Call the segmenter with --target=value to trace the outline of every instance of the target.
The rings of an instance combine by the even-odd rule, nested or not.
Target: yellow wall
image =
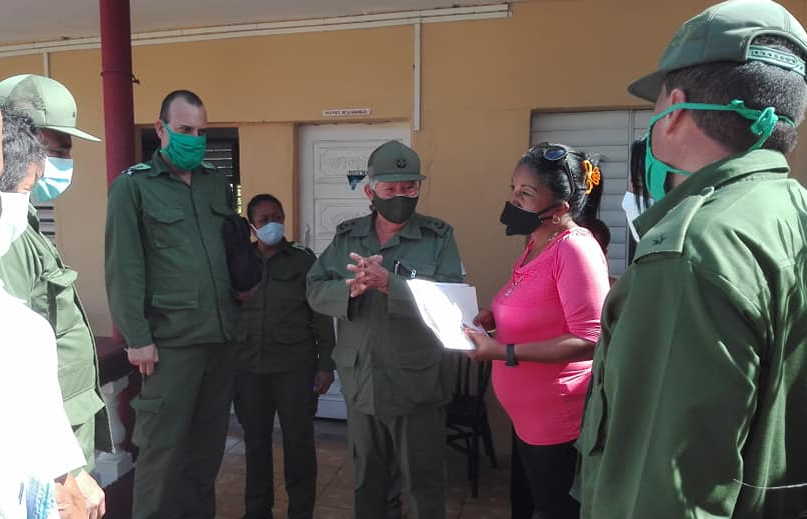
[[[293,123],[278,123],[274,124],[252,124],[239,127],[240,171],[249,173],[242,181],[242,199],[244,203],[244,212],[249,199],[260,193],[271,193],[283,202],[286,216],[286,228],[296,235],[296,216],[300,210],[297,201],[297,183],[295,179],[296,157],[296,148],[295,143],[296,129]]]
[[[624,87],[637,76],[652,69],[660,53],[679,24],[711,3],[701,0],[666,2],[639,0],[534,0],[515,4],[510,19],[430,24],[423,25],[423,129],[412,137],[430,180],[420,208],[455,225],[465,264],[485,303],[503,281],[522,241],[505,238],[497,219],[504,201],[511,168],[528,143],[532,110],[586,110],[645,106],[627,94]],[[321,111],[327,108],[372,107],[372,115],[362,120],[409,120],[412,109],[413,28],[408,26],[134,47],[136,123],[149,125],[155,118],[163,95],[176,88],[191,88],[205,100],[211,123],[240,127],[241,172],[245,199],[260,191],[271,191],[285,200],[292,230],[296,213],[296,124],[321,121]],[[103,234],[106,186],[103,144],[75,142],[76,184],[57,203],[59,245],[67,261],[80,272],[80,292],[98,334],[109,334],[110,325],[103,286]],[[80,127],[103,136],[99,50],[52,53],[51,75],[68,86],[78,99]],[[43,73],[41,55],[0,59],[0,77],[22,72]],[[807,1],[790,0],[783,3],[802,20],[807,12]],[[795,170],[804,179],[807,152],[796,153]]]

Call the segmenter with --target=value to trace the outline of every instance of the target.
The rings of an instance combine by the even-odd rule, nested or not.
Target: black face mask
[[[550,218],[541,216],[541,215],[557,207],[558,203],[537,212],[531,212],[517,207],[507,201],[500,217],[500,222],[506,226],[506,235],[529,235],[537,229],[543,222]]]
[[[382,199],[375,194],[372,200],[372,208],[376,210],[385,218],[391,222],[398,224],[404,223],[411,217],[415,210],[419,197],[396,196],[388,199]]]

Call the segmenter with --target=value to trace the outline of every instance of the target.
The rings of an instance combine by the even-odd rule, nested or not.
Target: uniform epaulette
[[[336,234],[342,234],[351,230],[355,226],[359,219],[358,217],[353,219],[347,220],[339,224],[336,229]]]
[[[313,256],[315,256],[315,254],[313,250],[298,242],[291,242],[291,247],[298,250],[308,253]]]
[[[706,187],[700,194],[686,197],[672,209],[655,225],[643,235],[636,249],[634,261],[650,255],[662,253],[682,254],[684,250],[685,238],[695,215],[714,192],[714,187]]]
[[[141,162],[134,165],[121,172],[121,174],[133,175],[133,174],[153,169],[150,164]]]
[[[441,236],[447,233],[451,228],[451,226],[445,222],[437,218],[426,216],[420,215],[421,221],[420,225],[429,229]]]

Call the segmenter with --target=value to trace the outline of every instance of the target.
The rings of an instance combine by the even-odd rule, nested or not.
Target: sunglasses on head
[[[545,142],[532,147],[528,149],[528,154],[536,155],[549,162],[554,162],[563,161],[562,168],[566,175],[572,192],[572,196],[574,195],[577,189],[577,185],[573,177],[568,161],[565,160],[570,152],[566,149],[560,146],[546,144]]]

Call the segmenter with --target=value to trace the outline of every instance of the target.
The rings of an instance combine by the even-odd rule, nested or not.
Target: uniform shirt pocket
[[[48,319],[53,327],[57,337],[60,337],[84,320],[76,305],[74,285],[77,280],[78,275],[76,271],[66,267],[50,273],[44,278],[47,283],[48,313]]]
[[[225,203],[222,202],[218,203],[211,203],[211,211],[215,217],[221,218],[222,220],[235,215],[235,211],[228,205]]]
[[[283,300],[299,302],[306,301],[306,287],[305,272],[293,269],[271,269],[269,274],[270,282],[269,291],[279,300]]]
[[[188,238],[188,233],[183,221],[186,219],[183,209],[178,208],[159,207],[161,208],[148,208],[144,209],[145,216],[144,219],[150,242],[154,248],[160,249],[179,246],[187,242]]]
[[[162,294],[153,294],[151,302],[151,307],[167,310],[178,310],[195,309],[198,305],[198,292],[194,290],[189,291],[182,291],[170,292]]]
[[[433,263],[419,262],[415,262],[404,260],[400,260],[400,262],[395,263],[394,269],[395,273],[406,279],[416,278],[417,279],[433,280],[438,267]]]
[[[602,451],[606,440],[606,429],[607,407],[603,384],[593,380],[590,387],[590,392],[585,407],[579,442],[582,455],[591,455]]]
[[[164,340],[168,340],[190,336],[197,332],[200,327],[205,325],[203,321],[211,317],[198,313],[199,299],[197,288],[170,292],[153,294],[150,299],[150,308],[147,316],[151,326],[152,334],[157,344]]]
[[[280,344],[289,345],[295,345],[304,342],[309,342],[313,343],[314,339],[312,331],[308,328],[304,326],[295,325],[287,326],[279,325],[271,334],[274,341]]]
[[[92,418],[104,407],[104,403],[97,394],[94,388],[90,388],[65,400],[64,405],[67,416],[72,426],[79,426],[87,422]]]

